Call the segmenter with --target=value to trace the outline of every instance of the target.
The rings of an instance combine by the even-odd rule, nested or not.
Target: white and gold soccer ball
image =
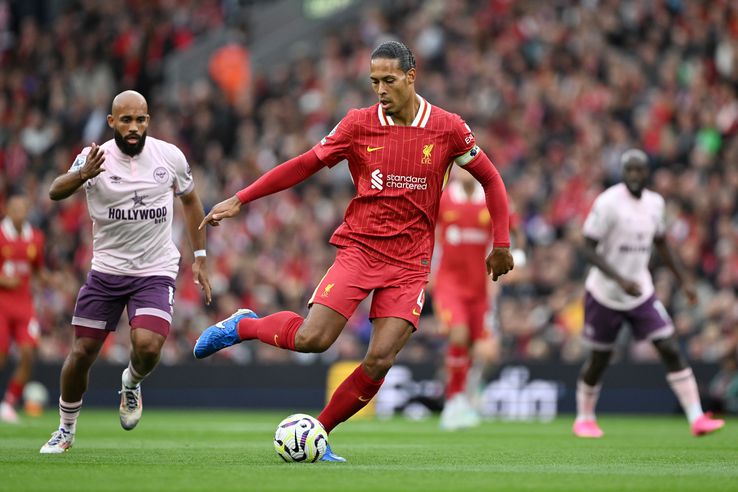
[[[322,425],[318,420],[309,415],[297,413],[289,416],[279,423],[274,438],[274,446],[278,455],[286,462],[316,462],[324,455],[327,445],[327,434]]]

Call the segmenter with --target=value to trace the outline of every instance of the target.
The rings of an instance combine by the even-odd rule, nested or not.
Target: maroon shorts
[[[467,299],[458,296],[447,288],[442,289],[436,288],[433,294],[433,305],[436,316],[441,324],[441,329],[446,333],[453,329],[465,328],[469,330],[470,340],[477,341],[489,338],[492,334],[485,323],[489,307],[487,296]]]
[[[27,304],[10,306],[0,303],[0,354],[7,354],[9,350],[11,342],[19,346],[26,346],[37,347],[40,333],[40,326],[36,318],[34,309],[32,304]]]
[[[337,253],[336,259],[316,288],[308,304],[309,306],[315,303],[327,306],[349,319],[361,302],[373,291],[371,306],[369,315],[370,319],[392,317],[408,320],[416,329],[425,298],[424,288],[428,280],[428,273],[389,264],[374,258],[356,248],[340,248]]]
[[[674,333],[674,328],[671,318],[662,304],[654,294],[640,305],[632,309],[623,311],[612,309],[597,302],[590,293],[586,291],[585,300],[585,327],[583,335],[584,340],[593,348],[599,350],[611,350],[623,325],[627,322],[636,340],[655,340],[668,337]]]
[[[132,328],[143,328],[167,336],[172,319],[175,287],[175,280],[167,276],[152,276],[140,277],[113,275],[90,270],[85,283],[80,289],[75,307],[72,323],[78,336],[84,336],[103,339],[110,332],[115,331],[123,310],[127,308],[129,323]]]

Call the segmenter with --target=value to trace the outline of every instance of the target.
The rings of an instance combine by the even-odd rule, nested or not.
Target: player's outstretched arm
[[[82,166],[72,170],[58,177],[53,181],[49,191],[49,196],[51,200],[61,200],[70,196],[80,188],[87,180],[96,176],[105,170],[103,166],[105,159],[104,153],[100,147],[94,143],[92,143],[90,151],[86,157]]]
[[[663,260],[667,265],[679,282],[686,296],[688,301],[691,305],[695,305],[698,299],[696,289],[693,283],[683,274],[683,267],[678,261],[668,244],[665,236],[654,237],[654,244],[660,255]]]
[[[204,219],[204,214],[202,202],[195,190],[180,197],[183,207],[187,227],[187,231],[191,246],[195,252],[200,252],[200,254],[196,253],[192,267],[195,283],[199,284],[203,290],[205,296],[206,304],[210,305],[211,299],[211,287],[209,281],[205,251],[206,251],[206,232],[198,227]]]
[[[275,167],[263,175],[248,187],[240,191],[234,196],[217,204],[205,217],[199,227],[202,228],[206,223],[216,227],[222,219],[232,217],[239,213],[241,205],[289,188],[305,180],[325,166],[312,149],[307,152],[284,163]]]
[[[212,208],[208,214],[204,216],[198,227],[198,230],[202,230],[206,223],[212,226],[219,226],[221,220],[235,216],[239,213],[241,206],[241,202],[235,194],[234,196],[218,203],[214,206]]]

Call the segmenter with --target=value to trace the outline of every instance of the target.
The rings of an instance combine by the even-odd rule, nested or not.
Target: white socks
[[[595,414],[594,410],[600,394],[601,384],[594,386],[590,386],[580,379],[578,379],[577,384],[576,396],[577,408],[577,414],[576,421],[595,420]]]
[[[669,384],[676,395],[690,423],[692,423],[703,415],[698,388],[691,368],[688,367],[680,371],[668,373],[666,377]]]
[[[122,381],[125,386],[130,389],[133,389],[139,386],[140,382],[147,376],[145,375],[140,375],[131,365],[130,361],[128,367],[124,371],[122,377]]]
[[[68,432],[74,433],[76,430],[76,422],[80,413],[82,404],[82,400],[72,403],[63,401],[61,397],[59,399],[60,428],[62,428]]]

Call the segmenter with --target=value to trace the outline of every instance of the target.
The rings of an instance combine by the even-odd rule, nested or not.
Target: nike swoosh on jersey
[[[416,311],[416,309],[413,309],[412,312],[412,314],[416,316],[420,316],[421,314],[421,313]]]
[[[367,152],[371,153],[372,152],[383,149],[385,147],[375,147],[367,146]]]
[[[358,399],[362,402],[366,402],[370,401],[371,398],[366,398],[362,396],[358,396]]]

